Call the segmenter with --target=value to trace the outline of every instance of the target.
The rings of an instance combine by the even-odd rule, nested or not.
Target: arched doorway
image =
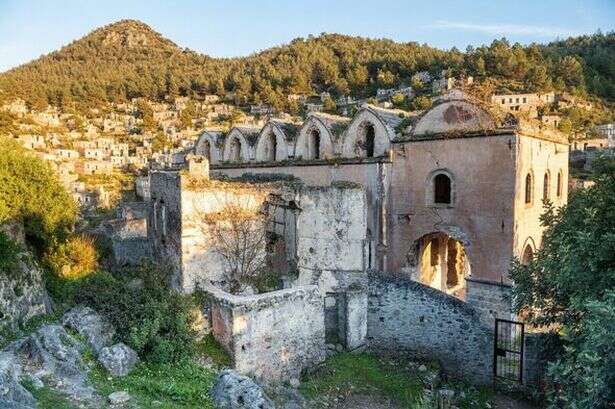
[[[417,267],[414,279],[424,284],[461,299],[465,299],[465,279],[471,272],[470,262],[464,245],[459,241],[445,233],[438,232],[426,235],[416,241]]]

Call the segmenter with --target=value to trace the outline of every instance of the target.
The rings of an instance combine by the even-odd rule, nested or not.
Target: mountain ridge
[[[232,91],[237,103],[266,103],[280,109],[293,109],[285,96],[291,93],[311,94],[329,90],[334,96],[344,95],[369,96],[374,94],[376,89],[410,84],[412,74],[418,71],[429,71],[436,75],[443,69],[448,69],[452,75],[472,76],[497,91],[526,92],[554,89],[615,100],[615,33],[576,37],[543,45],[533,44],[526,46],[508,43],[505,39],[495,40],[490,46],[470,47],[465,53],[454,49],[446,51],[413,42],[400,43],[387,39],[373,39],[336,34],[324,34],[302,38],[243,57],[216,58],[179,46],[139,20],[121,20],[98,28],[61,48],[37,59],[0,74],[0,100],[20,97],[34,107],[43,107],[48,104],[79,109],[96,107],[106,102],[120,102],[138,96],[160,101],[167,95],[186,95],[198,98],[206,94],[225,95]]]

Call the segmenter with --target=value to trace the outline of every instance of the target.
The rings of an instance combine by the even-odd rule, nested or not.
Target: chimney
[[[209,180],[209,160],[205,157],[201,155],[191,154],[186,157],[186,159],[188,162],[188,171],[191,176],[197,176],[204,179]]]

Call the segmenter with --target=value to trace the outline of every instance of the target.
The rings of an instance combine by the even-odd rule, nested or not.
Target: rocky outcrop
[[[14,269],[8,273],[4,271],[0,272],[0,328],[5,327],[13,328],[35,316],[51,312],[51,307],[50,300],[44,287],[42,270],[37,266],[32,257],[28,252],[24,252],[18,255],[19,259]]]
[[[0,407],[5,408],[23,409],[30,408],[34,408],[37,403],[31,393],[22,386],[20,382],[22,374],[22,368],[15,356],[7,352],[0,352]]]
[[[214,405],[221,409],[274,409],[273,403],[265,394],[262,388],[251,379],[238,373],[233,370],[224,370],[219,375],[211,391],[211,395]]]
[[[0,408],[28,409],[36,407],[35,398],[21,383],[27,380],[34,387],[49,387],[63,394],[75,403],[100,406],[102,399],[87,382],[88,369],[81,357],[88,347],[80,338],[69,333],[64,326],[56,324],[45,324],[28,336],[9,344],[0,354]],[[62,323],[80,334],[94,351],[105,368],[114,376],[124,376],[132,370],[138,361],[138,356],[133,350],[121,343],[110,346],[114,331],[111,325],[92,309],[86,307],[78,306],[66,313],[62,319]]]
[[[131,372],[139,361],[138,356],[136,352],[121,342],[110,347],[101,348],[98,358],[99,361],[111,375],[120,377],[125,376]]]
[[[62,321],[65,326],[75,330],[84,337],[95,352],[99,353],[101,349],[111,345],[113,337],[115,333],[113,326],[91,308],[84,306],[76,306],[64,315]]]
[[[78,401],[88,401],[93,399],[95,394],[94,389],[87,385],[87,379],[86,368],[81,356],[85,349],[84,344],[67,332],[61,325],[50,325],[43,326],[29,336],[11,345],[8,350],[13,352],[22,367],[23,372],[27,374],[48,386],[52,387]]]

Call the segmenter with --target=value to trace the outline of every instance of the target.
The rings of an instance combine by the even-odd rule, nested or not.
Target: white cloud
[[[445,20],[439,20],[428,27],[432,28],[450,30],[474,31],[496,36],[501,35],[519,35],[545,37],[565,37],[579,34],[574,30],[544,26],[523,25],[509,24],[475,24],[460,22],[453,22]]]

